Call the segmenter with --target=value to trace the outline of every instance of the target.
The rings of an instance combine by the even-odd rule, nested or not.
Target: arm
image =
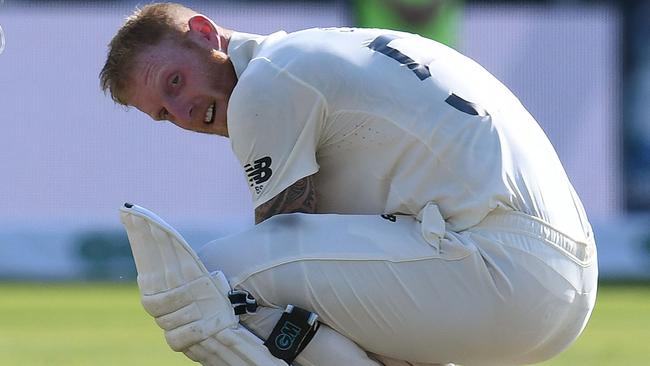
[[[255,222],[257,224],[277,214],[298,212],[309,213],[315,213],[316,209],[316,202],[314,185],[312,176],[307,176],[297,181],[283,191],[267,202],[261,205],[255,209]]]

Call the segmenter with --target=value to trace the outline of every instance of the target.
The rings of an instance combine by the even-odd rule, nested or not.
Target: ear
[[[189,27],[191,35],[200,39],[204,42],[207,41],[211,47],[216,49],[221,50],[221,40],[220,33],[218,28],[210,19],[203,15],[198,14],[191,17],[188,22]]]

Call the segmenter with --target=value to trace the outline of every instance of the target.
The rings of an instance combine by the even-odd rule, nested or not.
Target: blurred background
[[[99,90],[98,74],[105,60],[107,44],[132,9],[147,2],[125,1],[38,1],[0,0],[0,285],[0,310],[16,311],[18,294],[26,288],[45,290],[67,283],[122,284],[131,290],[136,274],[126,236],[119,222],[118,209],[123,202],[132,202],[154,210],[187,237],[191,245],[197,248],[212,239],[239,231],[253,225],[252,207],[244,176],[233,156],[227,139],[188,133],[166,123],[152,123],[143,113],[117,106]],[[251,33],[267,34],[279,30],[293,31],[312,27],[355,26],[403,29],[444,42],[479,62],[512,90],[537,119],[553,143],[593,223],[599,254],[602,281],[637,285],[633,294],[647,289],[650,268],[650,1],[565,1],[375,0],[319,1],[182,1],[227,27]],[[58,364],[51,361],[2,361],[2,353],[18,347],[0,321],[0,364]],[[604,364],[619,364],[621,355],[610,356]],[[646,302],[640,315],[650,311]],[[615,295],[616,291],[607,289],[602,293]],[[87,364],[65,361],[61,365]]]

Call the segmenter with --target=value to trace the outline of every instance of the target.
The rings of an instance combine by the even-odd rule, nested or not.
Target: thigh
[[[461,254],[448,250],[441,253],[439,249],[423,240],[419,222],[410,216],[350,215],[324,214],[302,214],[296,213],[275,216],[241,233],[210,242],[199,250],[199,255],[209,269],[213,267],[224,272],[232,283],[240,283],[259,272],[294,262],[317,261],[348,261],[352,262],[385,261],[401,262],[441,257],[449,258],[466,256],[470,252],[463,250]]]
[[[264,306],[282,308],[289,303],[303,307],[319,314],[323,322],[369,351],[394,358],[422,362],[453,362],[452,357],[467,351],[468,334],[489,339],[492,329],[489,318],[501,299],[490,273],[473,243],[464,235],[448,232],[436,242],[424,240],[420,223],[410,216],[399,216],[395,219],[360,215],[318,215],[291,214],[277,216],[243,233],[211,242],[199,252],[209,270],[221,269],[233,285],[250,291]]]

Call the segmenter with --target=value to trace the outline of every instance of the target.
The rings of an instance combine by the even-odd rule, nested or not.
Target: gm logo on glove
[[[278,349],[285,351],[292,347],[295,340],[300,334],[301,328],[288,321],[285,321],[281,328],[280,332],[275,339],[275,344]]]

